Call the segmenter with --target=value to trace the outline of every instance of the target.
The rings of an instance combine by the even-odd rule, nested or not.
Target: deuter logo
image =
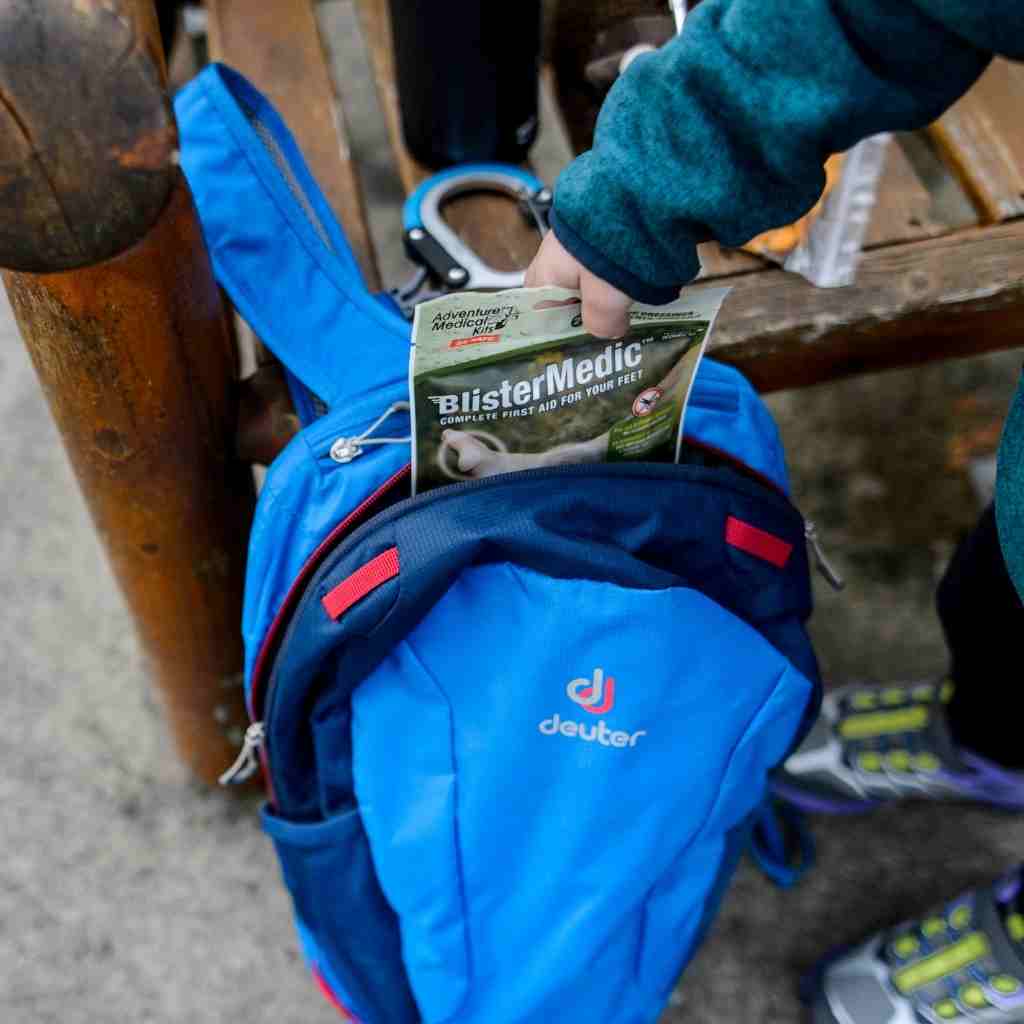
[[[589,724],[562,719],[556,712],[552,717],[539,722],[538,729],[543,735],[558,735],[617,748],[635,747],[641,737],[647,735],[646,729],[632,732],[610,729],[603,719]],[[591,714],[605,714],[613,708],[615,697],[615,679],[611,676],[605,676],[603,669],[596,668],[591,678],[577,678],[567,684],[566,693],[569,699]]]
[[[593,714],[604,714],[611,710],[614,704],[615,682],[614,678],[610,676],[605,679],[602,668],[596,668],[593,674],[593,679],[580,678],[572,681],[568,684],[566,691],[569,698],[582,707],[586,711]]]

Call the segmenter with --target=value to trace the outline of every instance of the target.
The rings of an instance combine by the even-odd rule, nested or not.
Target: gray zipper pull
[[[227,786],[245,781],[252,777],[258,769],[260,764],[258,753],[264,743],[265,735],[265,730],[262,722],[254,722],[247,727],[241,749],[234,763],[219,777],[218,781],[221,786]]]
[[[341,437],[336,440],[331,447],[329,454],[331,459],[335,462],[341,464],[347,464],[363,453],[363,450],[358,443],[359,439],[355,438]]]
[[[340,437],[334,441],[329,451],[330,458],[336,463],[347,464],[362,454],[365,445],[402,444],[410,443],[411,436],[398,438],[390,437],[372,437],[371,435],[391,416],[401,412],[408,412],[411,404],[403,401],[394,403],[372,424],[361,435],[350,437]]]
[[[815,524],[810,521],[805,521],[805,536],[813,551],[816,567],[821,574],[836,591],[842,590],[845,586],[845,581],[830,563],[823,549]]]

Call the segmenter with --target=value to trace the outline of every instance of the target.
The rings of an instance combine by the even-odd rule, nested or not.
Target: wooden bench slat
[[[988,222],[997,222],[1024,214],[1024,134],[1021,129],[1024,106],[1024,65],[997,58],[967,94],[929,130]]]
[[[350,152],[346,123],[337,96],[316,19],[313,0],[206,0],[211,55],[242,72],[272,101],[292,131],[313,174],[343,226],[370,289],[380,289],[380,277],[367,221],[358,174]]]
[[[818,289],[794,275],[776,269],[739,276],[719,318],[711,348],[714,356],[738,366],[762,392],[806,386],[837,378],[947,358],[965,357],[1024,345],[1024,220],[991,227],[974,228],[937,238],[868,250],[863,256],[855,286],[838,289]]]
[[[772,267],[772,263],[766,259],[740,249],[733,249],[722,247],[716,242],[706,242],[697,247],[702,269],[701,281],[760,271]]]
[[[863,241],[863,248],[871,248],[936,236],[948,232],[951,227],[934,218],[932,196],[909,160],[897,137],[889,144],[884,168],[879,183],[872,217]]]

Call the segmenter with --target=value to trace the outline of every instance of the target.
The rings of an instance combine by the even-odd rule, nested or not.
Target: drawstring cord
[[[384,437],[376,438],[371,436],[388,418],[400,412],[408,412],[410,408],[409,402],[401,401],[393,404],[365,430],[361,434],[351,437],[339,437],[332,445],[329,453],[332,460],[341,464],[350,462],[363,453],[364,446],[390,444],[406,444],[411,442],[411,436],[401,437]]]

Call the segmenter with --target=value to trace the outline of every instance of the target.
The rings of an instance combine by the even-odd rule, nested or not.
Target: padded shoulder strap
[[[351,249],[285,124],[264,96],[240,75],[223,65],[210,65],[176,96],[175,105],[182,145],[181,162],[196,203],[216,275],[238,310],[267,346],[303,384],[332,408],[406,378],[410,328],[401,316],[368,292]]]

